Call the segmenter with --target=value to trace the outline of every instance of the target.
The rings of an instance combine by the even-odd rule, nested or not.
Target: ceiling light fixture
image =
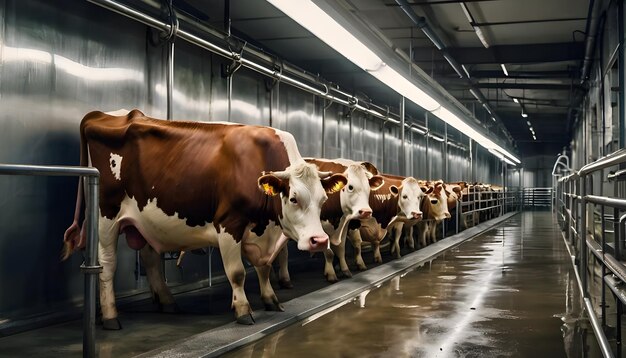
[[[425,85],[418,86],[408,75],[393,67],[394,57],[389,57],[389,61],[382,60],[388,56],[383,49],[375,53],[376,46],[367,45],[354,35],[359,35],[358,29],[353,29],[348,21],[344,21],[350,30],[338,23],[331,15],[342,17],[330,4],[319,2],[327,12],[311,1],[305,0],[298,1],[288,0],[266,0],[350,61],[379,80],[402,96],[408,99],[431,113],[488,149],[494,149],[503,154],[515,162],[520,163],[519,159],[473,127],[457,115],[452,105],[440,102],[426,93],[430,89]],[[477,97],[477,93],[471,92]]]
[[[514,96],[513,100],[515,103],[519,103],[519,100],[515,97]]]
[[[504,75],[508,77],[509,75],[507,70],[505,66],[505,64],[501,64],[501,69],[502,67],[503,73],[506,74]]]

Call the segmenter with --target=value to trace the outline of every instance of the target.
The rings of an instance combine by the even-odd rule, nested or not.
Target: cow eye
[[[348,191],[351,192],[355,189],[354,188],[353,185],[348,185]]]
[[[408,197],[407,195],[403,195],[403,197],[402,198],[406,200]]]
[[[291,203],[297,204],[297,199],[295,197],[291,197],[290,200]]]
[[[431,199],[431,203],[433,204],[437,204],[438,202],[438,200],[436,199]]]

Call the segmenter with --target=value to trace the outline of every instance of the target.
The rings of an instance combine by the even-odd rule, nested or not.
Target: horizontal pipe
[[[30,165],[8,164],[0,164],[0,174],[5,175],[21,175],[44,176],[76,176],[99,177],[99,171],[95,168],[91,167],[69,166],[50,166]]]
[[[626,147],[625,149],[621,149],[597,160],[582,167],[578,172],[578,176],[583,176],[588,174],[594,171],[606,168],[621,163],[626,162]]]
[[[626,199],[622,199],[612,198],[602,196],[590,195],[584,196],[585,202],[601,205],[609,206],[615,208],[626,209]]]
[[[625,170],[621,170],[616,172],[612,174],[608,174],[606,178],[610,181],[617,180],[617,181],[626,180],[626,168]]]
[[[584,299],[585,309],[593,328],[594,333],[598,342],[600,348],[604,357],[613,357],[610,345],[606,336],[604,333],[600,323],[598,320],[593,308],[592,304],[589,298],[585,297]]]
[[[604,280],[607,285],[619,300],[624,304],[626,304],[626,289],[623,288],[624,285],[622,281],[615,278],[611,275],[605,275]]]

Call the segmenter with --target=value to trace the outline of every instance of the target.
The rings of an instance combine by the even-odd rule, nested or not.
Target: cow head
[[[449,219],[451,216],[448,209],[448,198],[442,182],[439,181],[432,184],[426,193],[426,200],[425,205],[429,206],[428,207],[428,219],[433,219],[437,221],[440,221],[444,219]]]
[[[411,176],[403,180],[401,185],[399,188],[394,185],[390,186],[390,190],[393,195],[398,197],[398,202],[399,216],[407,219],[418,220],[422,219],[423,214],[421,210],[421,203],[425,196],[424,192],[421,190],[417,180]]]
[[[326,201],[328,194],[341,190],[348,181],[343,174],[334,174],[326,172],[319,172],[314,165],[301,162],[290,166],[281,172],[274,172],[261,176],[258,180],[258,186],[264,193],[271,196],[280,195],[282,215],[279,219],[285,237],[297,241],[299,249],[305,251],[322,251],[328,247],[329,236],[323,230],[320,220],[321,205]]]
[[[369,200],[370,190],[378,190],[384,183],[384,179],[378,175],[374,175],[367,165],[360,164],[350,164],[344,173],[347,179],[346,185],[341,189],[340,196],[341,208],[344,215],[348,220],[357,219],[366,219],[372,216],[372,210],[369,204]],[[372,167],[371,163],[365,163]]]

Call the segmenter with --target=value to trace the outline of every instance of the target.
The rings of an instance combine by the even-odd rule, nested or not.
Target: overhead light
[[[516,164],[505,157],[503,157],[503,160],[508,164],[514,166],[516,166]]]
[[[528,115],[525,111],[523,107],[522,108],[521,116],[524,118],[527,118],[528,116]]]
[[[465,3],[461,2],[460,4],[465,15],[468,20],[468,21],[473,28],[477,36],[485,48],[489,48],[489,44],[487,42],[485,37],[480,28],[480,27],[473,25],[476,23],[475,22],[470,12]]]
[[[495,123],[496,121],[495,117],[491,117],[491,118]]]
[[[535,135],[533,133],[533,138],[536,142],[536,138],[537,139]]]
[[[515,103],[519,103],[519,100],[515,97],[514,96],[513,100]]]
[[[480,102],[481,102],[481,99],[478,94],[474,89],[471,89],[469,90],[472,95]]]
[[[505,64],[501,64],[501,69],[502,67],[503,73],[506,74],[504,75],[508,77],[509,75],[507,70],[505,66]]]
[[[527,120],[526,122],[529,127],[531,126],[531,125],[530,121]]]
[[[419,87],[409,76],[405,76],[399,71],[383,61],[384,53],[378,54],[353,35],[354,31],[349,31],[338,23],[334,18],[311,1],[307,0],[294,1],[290,0],[266,0],[357,66],[367,72],[398,93],[431,113],[469,137],[487,149],[495,149],[512,160],[519,163],[519,159],[474,128],[452,111],[452,105],[442,104]],[[335,15],[335,10],[329,7],[329,11]],[[471,92],[477,97],[477,93]]]
[[[486,104],[488,103],[484,103],[482,104],[486,111],[490,114],[492,114],[492,112],[488,105]]]

